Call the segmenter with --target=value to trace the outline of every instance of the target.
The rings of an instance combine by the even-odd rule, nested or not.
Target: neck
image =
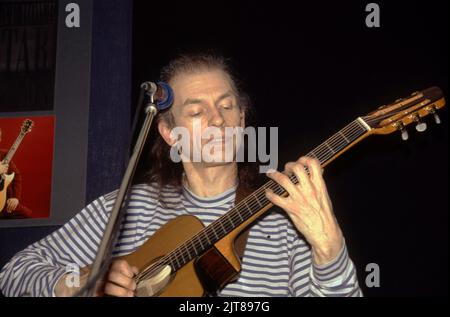
[[[195,194],[201,197],[212,197],[217,195],[236,185],[237,183],[237,163],[233,162],[234,163],[216,166],[204,166],[203,164],[191,163],[183,163],[185,174],[185,186]]]

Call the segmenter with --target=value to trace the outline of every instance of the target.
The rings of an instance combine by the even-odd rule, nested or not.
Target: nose
[[[210,126],[222,127],[224,123],[224,119],[221,112],[215,107],[213,107],[213,108],[211,111],[210,122]]]

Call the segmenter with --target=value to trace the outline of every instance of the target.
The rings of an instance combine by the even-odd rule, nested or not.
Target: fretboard
[[[20,145],[25,135],[25,133],[21,132],[18,136],[15,141],[6,155],[3,160],[4,163],[9,163],[14,155],[16,151]]]
[[[275,193],[279,195],[287,194],[285,189],[270,179],[265,184],[241,201],[226,213],[190,239],[165,256],[164,262],[171,265],[172,269],[176,271],[187,263],[207,250],[218,241],[234,230],[257,213],[272,204],[265,196],[265,190],[270,189]],[[369,130],[364,121],[359,118],[352,122],[311,151],[306,156],[313,157],[317,159],[323,166],[348,147]],[[298,183],[297,178],[293,175],[289,177],[294,183]]]

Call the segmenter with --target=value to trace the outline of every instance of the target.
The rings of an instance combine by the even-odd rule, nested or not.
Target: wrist
[[[331,262],[338,256],[342,249],[344,244],[344,239],[342,233],[339,233],[336,237],[324,242],[312,245],[313,260],[316,265],[322,265]]]

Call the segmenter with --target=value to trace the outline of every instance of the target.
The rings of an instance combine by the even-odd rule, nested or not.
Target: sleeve
[[[336,257],[336,258],[328,263],[321,265],[316,265],[313,260],[312,268],[310,272],[311,284],[310,295],[313,296],[358,297],[362,296],[362,292],[359,286],[355,267],[349,256],[345,242],[340,252]]]
[[[10,187],[11,189],[10,193],[8,193],[8,198],[16,198],[20,201],[21,200],[22,186],[22,176],[16,165],[11,161],[9,164],[9,173],[14,172],[14,178]]]
[[[340,252],[334,260],[322,265],[316,265],[312,258],[312,253],[310,248],[303,240],[298,239],[295,244],[291,261],[291,267],[292,269],[290,281],[290,287],[294,296],[299,296],[322,297],[328,296],[335,297],[358,297],[362,296],[362,292],[359,286],[355,268],[353,263],[349,257],[345,242]]]
[[[54,287],[57,282],[65,273],[72,272],[74,267],[81,268],[92,263],[101,240],[109,215],[109,210],[105,207],[106,203],[104,198],[100,197],[87,206],[66,224],[61,228],[16,254],[4,267],[0,273],[0,288],[5,296],[30,296],[34,297],[43,296],[55,296]]]

